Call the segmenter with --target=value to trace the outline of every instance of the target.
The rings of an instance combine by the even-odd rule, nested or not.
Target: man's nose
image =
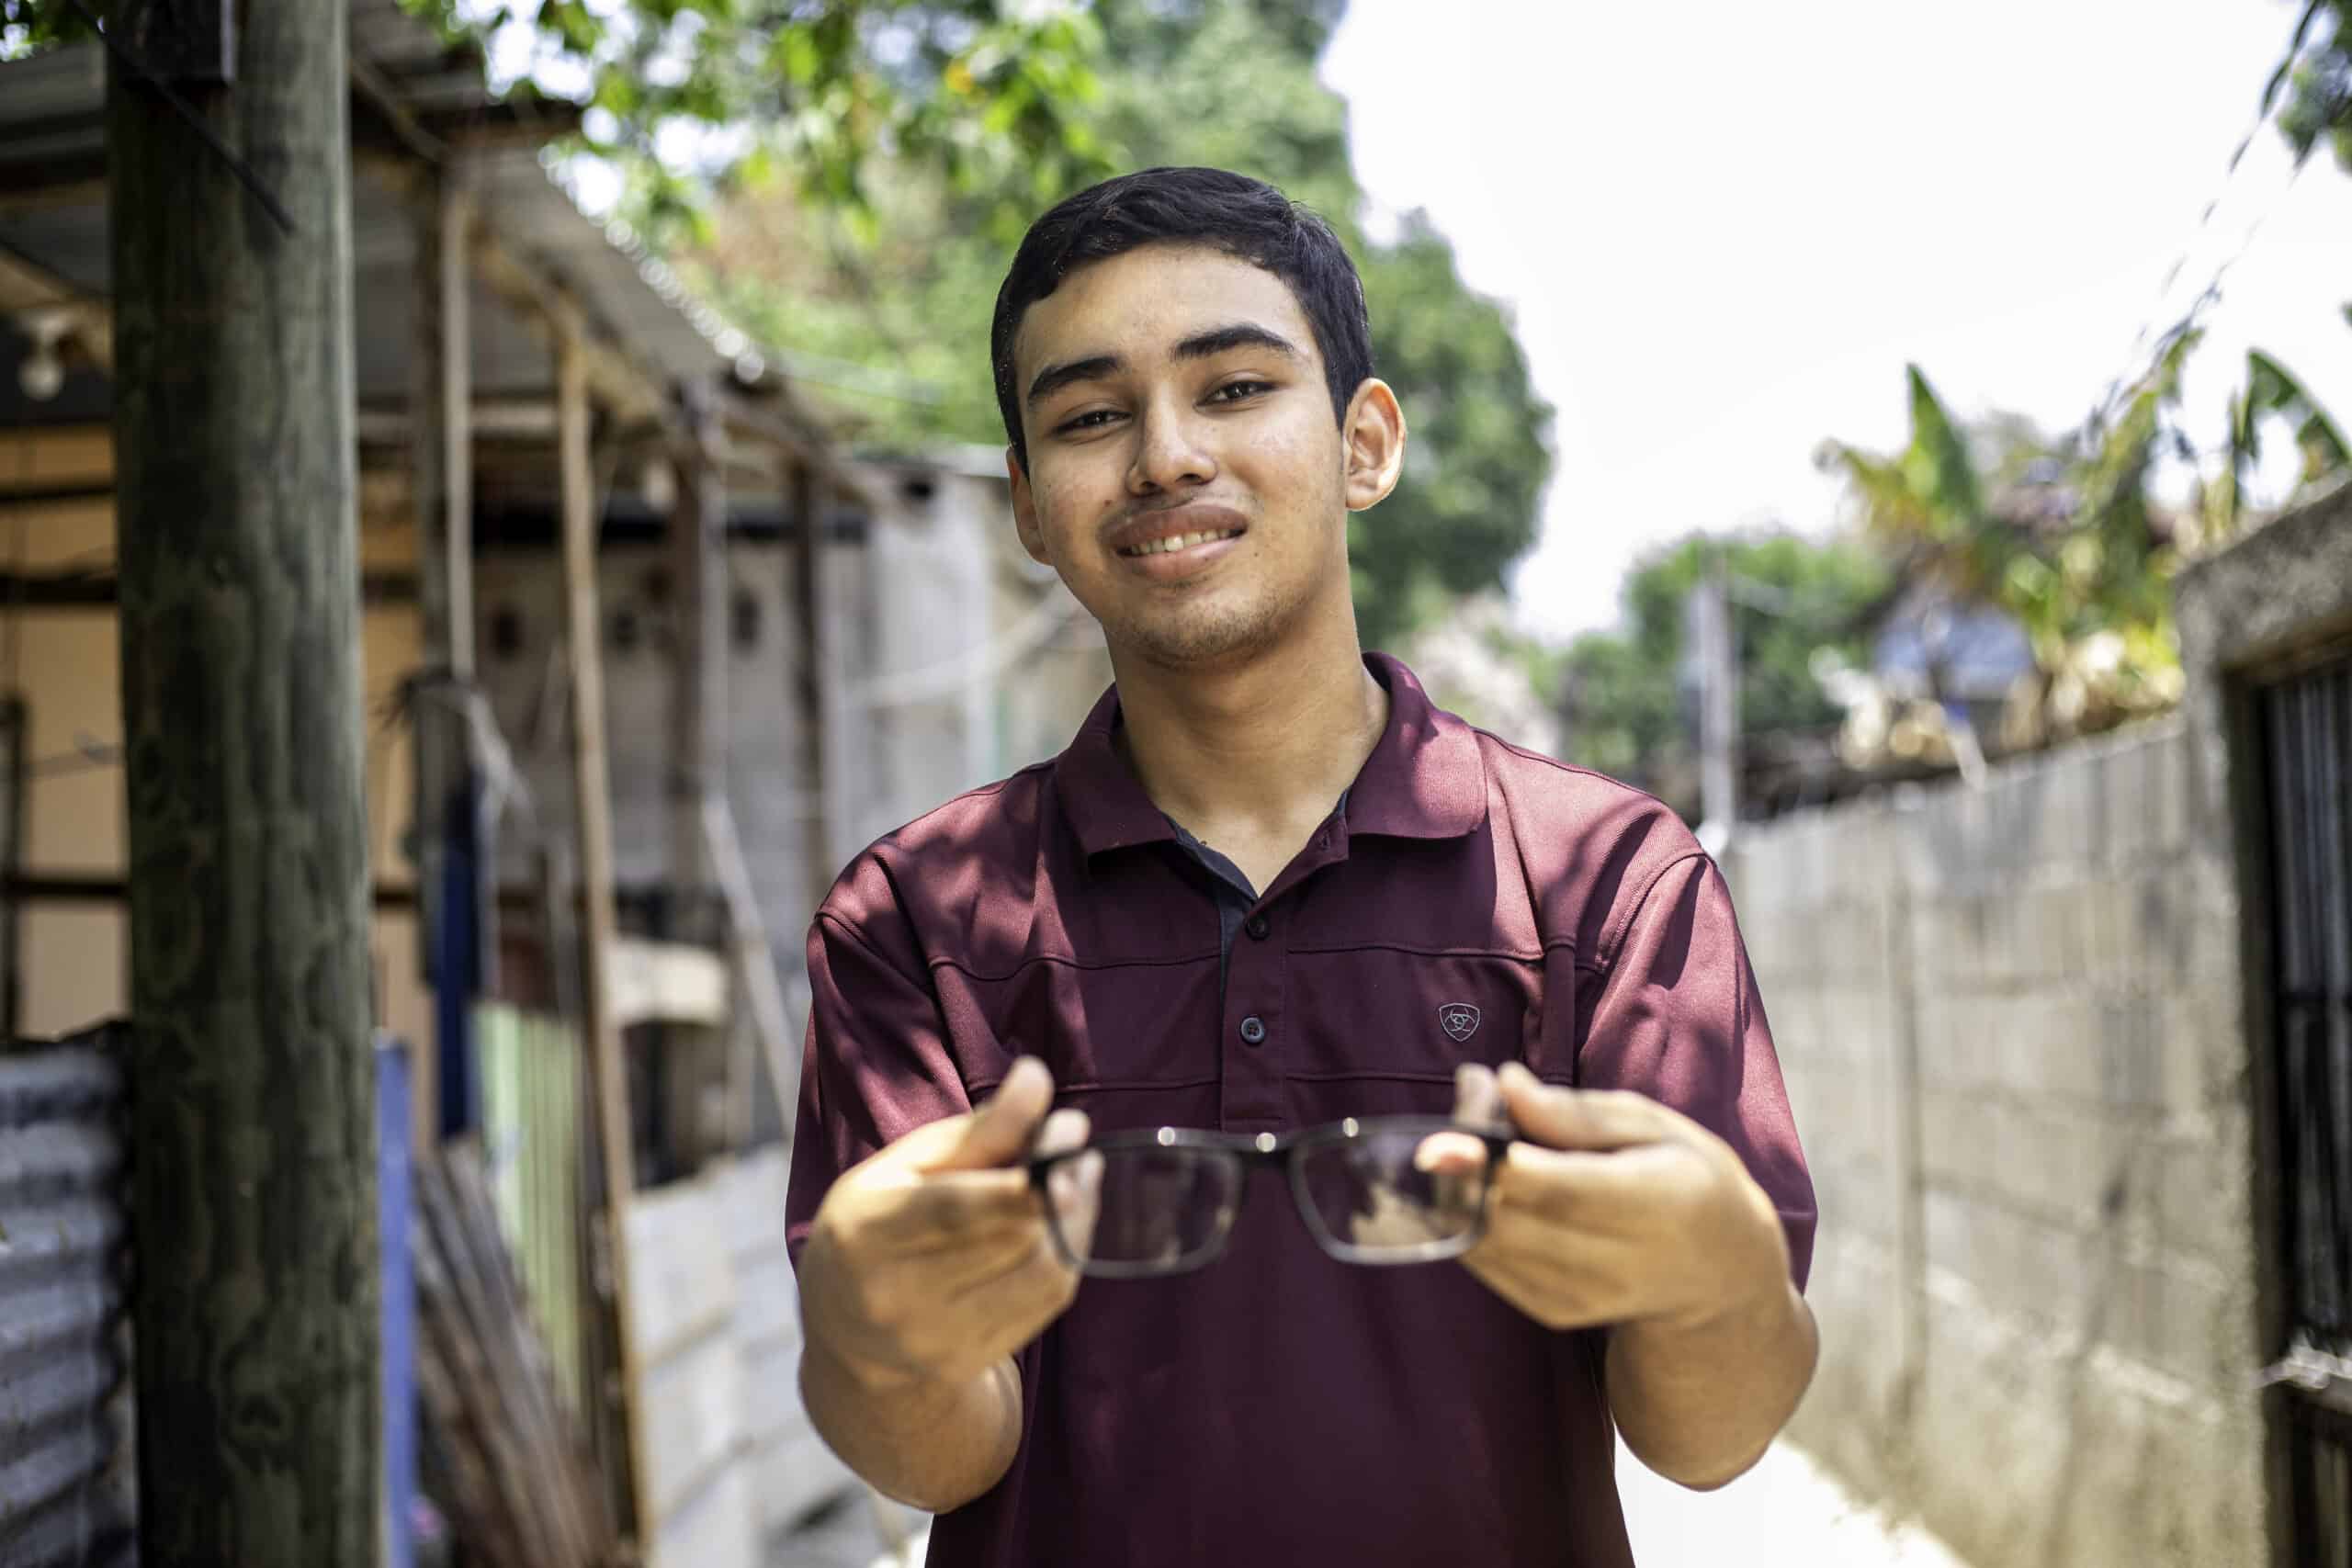
[[[1137,494],[1190,488],[1215,479],[1217,468],[1206,443],[1199,416],[1190,409],[1154,408],[1146,411],[1138,421],[1137,438],[1129,477],[1130,491]]]

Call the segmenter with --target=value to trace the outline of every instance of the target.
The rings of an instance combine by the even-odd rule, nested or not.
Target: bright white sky
[[[1915,360],[1961,416],[2006,406],[2057,429],[2077,422],[2132,360],[2143,324],[2170,322],[2258,222],[2256,236],[2230,272],[2186,390],[2199,442],[2218,443],[2249,344],[2278,356],[2339,420],[2352,421],[2352,182],[2323,152],[2290,184],[2282,143],[2266,129],[2233,181],[2223,175],[2301,9],[2284,0],[1800,0],[1799,4],[1356,0],[1324,63],[1324,78],[1351,100],[1355,168],[1374,202],[1394,211],[1424,207],[1454,243],[1467,281],[1512,305],[1540,391],[1557,407],[1556,467],[1540,546],[1521,570],[1514,597],[1528,628],[1558,637],[1613,620],[1623,571],[1642,545],[1682,533],[1779,520],[1812,532],[1835,520],[1838,491],[1810,462],[1824,436],[1892,451],[1908,434],[1903,365]],[[2191,260],[2167,298],[2159,285],[2186,247]],[[2199,214],[2217,193],[2225,199],[2201,233]]]

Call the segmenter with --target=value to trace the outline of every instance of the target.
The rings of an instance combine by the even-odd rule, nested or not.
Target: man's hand
[[[1028,1154],[1082,1145],[1089,1133],[1085,1113],[1069,1109],[1047,1115],[1054,1088],[1044,1064],[1025,1056],[1016,1061],[992,1097],[973,1111],[920,1127],[839,1177],[822,1201],[800,1259],[799,1279],[808,1344],[867,1390],[958,1385],[976,1378],[1039,1335],[1072,1301],[1080,1276],[1057,1255],[1022,1161]],[[1091,1174],[1080,1160],[1063,1168],[1077,1184]],[[1069,1204],[1084,1205],[1091,1196],[1080,1190],[1064,1196]]]
[[[1787,1242],[1770,1201],[1727,1145],[1688,1118],[1636,1092],[1573,1089],[1544,1085],[1519,1063],[1496,1072],[1470,1064],[1457,1073],[1456,1119],[1482,1124],[1506,1116],[1521,1137],[1492,1178],[1486,1235],[1462,1260],[1482,1281],[1537,1321],[1555,1330],[1634,1322],[1692,1331],[1776,1302],[1790,1292]]]

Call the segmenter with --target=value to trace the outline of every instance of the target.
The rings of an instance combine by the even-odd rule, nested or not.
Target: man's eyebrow
[[[1241,322],[1211,329],[1183,339],[1174,345],[1174,357],[1181,359],[1206,358],[1239,348],[1257,347],[1302,362],[1306,357],[1296,345],[1272,330],[1252,323]],[[1033,380],[1024,399],[1032,406],[1073,383],[1105,378],[1124,368],[1124,360],[1114,355],[1097,355],[1045,367]]]
[[[1123,363],[1116,355],[1098,355],[1046,367],[1034,378],[1027,391],[1025,401],[1033,406],[1069,384],[1107,377],[1121,368]]]
[[[1210,357],[1237,348],[1256,347],[1269,350],[1297,361],[1306,357],[1295,344],[1269,329],[1253,323],[1241,322],[1213,329],[1182,340],[1175,347],[1175,357],[1185,359]]]

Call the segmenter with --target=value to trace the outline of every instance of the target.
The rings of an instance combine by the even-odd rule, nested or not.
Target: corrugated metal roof
[[[562,280],[605,336],[660,379],[697,378],[725,369],[751,345],[684,288],[624,225],[603,223],[585,215],[539,148],[512,145],[466,154],[481,185],[481,212],[509,247]],[[358,388],[363,400],[405,398],[412,338],[413,218],[400,197],[365,177],[353,181]],[[93,158],[103,152],[104,62],[96,45],[86,44],[0,65],[0,166]],[[353,0],[350,21],[352,51],[387,82],[403,107],[441,131],[516,107],[492,96],[475,53],[448,48],[427,24],[402,12],[395,0]],[[0,209],[0,245],[86,293],[107,294],[111,272],[106,204],[102,199]],[[553,383],[547,351],[500,301],[477,288],[475,385],[486,397],[544,389]],[[0,423],[7,423],[12,387],[0,386]]]
[[[102,1032],[59,1045],[0,1053],[0,1568],[87,1568],[131,1562],[135,1551],[123,1283],[118,1260],[124,1234],[123,1150],[119,1129],[122,1080],[108,1034]]]

